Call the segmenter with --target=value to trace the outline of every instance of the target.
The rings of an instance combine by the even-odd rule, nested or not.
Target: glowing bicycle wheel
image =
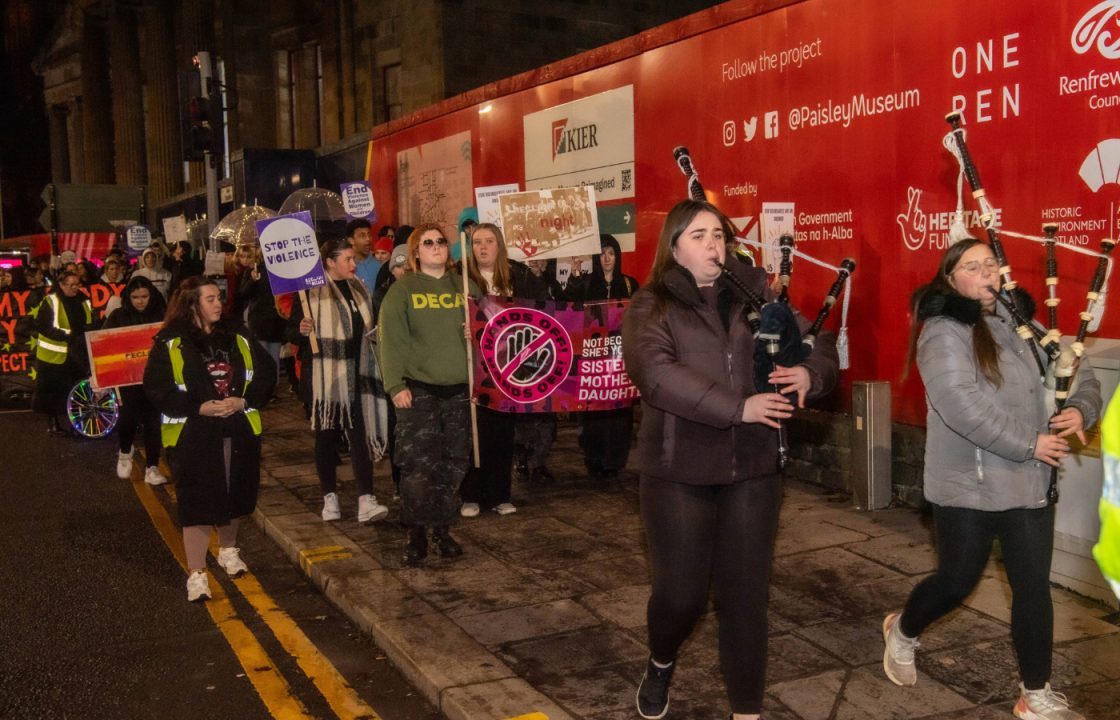
[[[74,386],[67,398],[67,414],[72,428],[78,433],[89,438],[100,438],[106,436],[114,429],[119,417],[119,410],[117,394],[113,388],[94,392],[88,380],[82,380]]]

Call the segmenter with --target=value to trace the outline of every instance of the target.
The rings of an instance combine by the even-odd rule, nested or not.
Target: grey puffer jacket
[[[1049,413],[1033,352],[1041,354],[1036,342],[1029,345],[1015,333],[1014,323],[1001,306],[995,315],[980,315],[978,302],[955,295],[927,295],[918,312],[926,320],[918,342],[917,364],[925,387],[928,407],[924,479],[924,497],[937,505],[992,511],[1045,506],[1050,467],[1032,457],[1037,434],[1048,432]],[[1004,383],[999,388],[988,381],[980,371],[972,343],[972,323],[986,321],[999,348],[999,361]],[[1101,408],[1100,387],[1088,362],[1082,362],[1076,377],[1077,388],[1066,404],[1081,411],[1086,429],[1097,421]]]

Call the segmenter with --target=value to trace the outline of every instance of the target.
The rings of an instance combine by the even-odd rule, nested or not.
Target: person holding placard
[[[346,239],[331,239],[322,244],[320,251],[328,282],[308,291],[307,315],[301,302],[294,303],[288,323],[288,338],[298,346],[301,363],[301,389],[315,435],[315,462],[323,498],[322,519],[327,522],[340,519],[341,513],[337,490],[337,460],[344,433],[349,443],[351,463],[358,492],[358,523],[373,522],[387,517],[389,508],[378,502],[373,492],[374,459],[383,455],[387,439],[387,411],[385,398],[380,392],[375,353],[366,336],[374,325],[369,292],[357,277],[354,250]],[[309,337],[313,331],[318,337],[319,351],[312,354]]]
[[[236,544],[240,520],[254,511],[259,488],[262,428],[260,410],[270,401],[276,373],[270,358],[235,318],[223,317],[219,286],[212,280],[197,276],[184,280],[171,303],[162,329],[156,335],[144,374],[144,391],[162,416],[161,438],[169,453],[188,570],[187,595],[189,602],[211,598],[206,558],[211,531],[216,529],[219,543],[217,563],[232,577],[249,571]]]
[[[462,505],[459,513],[464,517],[477,517],[482,510],[492,510],[502,516],[516,512],[516,508],[511,502],[511,492],[515,426],[518,418],[516,414],[501,412],[480,406],[478,410],[478,424],[480,463],[478,468],[470,468],[462,486]],[[470,279],[488,295],[542,300],[547,298],[547,288],[525,265],[509,259],[502,230],[492,223],[473,224],[469,230],[470,250],[467,266]]]
[[[142,423],[146,465],[144,480],[150,485],[157,486],[166,483],[167,479],[158,468],[161,450],[160,420],[159,415],[139,384],[118,388],[121,395],[120,412],[116,428],[119,440],[119,451],[116,469],[117,476],[123,480],[130,477],[134,452],[134,443],[137,427]],[[121,295],[121,306],[108,315],[101,328],[108,329],[155,323],[163,321],[167,305],[163,297],[147,277],[136,275],[128,283]]]
[[[259,246],[242,245],[237,247],[236,257],[241,274],[237,283],[237,290],[246,323],[257,341],[261,343],[273,358],[279,369],[281,344],[285,341],[286,320],[280,316],[263,263]]]
[[[614,479],[626,466],[631,445],[634,412],[632,406],[619,409],[579,413],[579,444],[584,453],[585,466],[590,476],[601,479]],[[592,272],[587,275],[575,277],[570,281],[567,292],[570,299],[586,302],[629,298],[639,288],[638,281],[622,272],[621,248],[613,235],[600,235],[601,254],[593,256]]]
[[[408,238],[408,258],[411,270],[391,286],[382,304],[378,326],[378,344],[386,390],[396,409],[396,458],[402,469],[401,493],[402,521],[410,530],[401,563],[411,566],[419,565],[428,555],[428,527],[439,556],[447,558],[461,556],[462,548],[448,532],[459,511],[458,493],[470,462],[469,386],[462,276],[453,270],[447,238],[438,224],[420,224]],[[479,294],[476,285],[469,292]]]

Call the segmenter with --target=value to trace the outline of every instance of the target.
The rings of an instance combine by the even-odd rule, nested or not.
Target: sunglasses
[[[441,246],[448,246],[448,240],[444,237],[437,238],[439,239],[426,238],[420,241],[420,244],[426,247],[431,247],[436,245]]]

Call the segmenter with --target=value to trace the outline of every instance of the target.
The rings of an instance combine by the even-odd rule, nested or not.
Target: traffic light
[[[209,98],[196,96],[190,99],[188,111],[190,126],[190,154],[195,157],[200,156],[206,152],[212,152],[215,130],[211,117],[211,106]]]

